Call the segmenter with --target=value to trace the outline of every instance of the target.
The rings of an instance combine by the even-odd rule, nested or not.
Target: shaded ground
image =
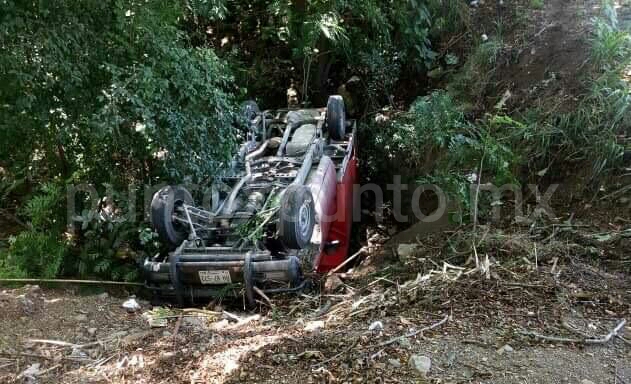
[[[344,281],[334,292],[305,294],[299,297],[273,297],[273,308],[263,305],[257,313],[243,313],[236,302],[183,312],[165,308],[150,312],[165,320],[164,327],[152,328],[143,314],[150,310],[149,303],[141,301],[142,310],[130,315],[121,306],[127,295],[81,295],[74,291],[25,287],[0,293],[0,382],[38,382],[229,383],[247,382],[266,383],[400,382],[467,383],[581,383],[581,379],[599,383],[631,383],[631,347],[628,340],[613,336],[609,341],[588,346],[580,340],[605,336],[624,319],[631,319],[630,227],[611,227],[608,222],[591,223],[580,221],[542,220],[526,228],[517,225],[502,229],[479,225],[476,236],[471,228],[426,234],[420,226],[415,240],[402,247],[394,241],[388,242],[352,272],[338,276]],[[408,364],[414,355],[431,358],[431,368],[426,378]],[[573,342],[539,340],[534,334],[578,340]],[[40,364],[32,381],[24,372],[35,364]],[[631,328],[627,324],[620,329],[620,336],[631,338]],[[64,341],[60,346],[32,339]],[[434,329],[418,330],[439,323]]]

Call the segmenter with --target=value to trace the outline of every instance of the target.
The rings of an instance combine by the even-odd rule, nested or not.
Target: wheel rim
[[[298,227],[301,235],[304,238],[308,236],[310,228],[309,228],[311,220],[311,211],[309,206],[306,202],[299,208],[298,221]]]

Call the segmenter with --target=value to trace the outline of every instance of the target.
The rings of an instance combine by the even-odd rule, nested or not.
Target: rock
[[[334,292],[344,284],[343,282],[337,274],[333,274],[326,279],[324,286],[324,292],[327,293],[332,293]]]
[[[96,335],[97,329],[98,328],[88,328],[87,332],[88,334],[88,335],[92,336],[92,337]]]
[[[88,319],[87,315],[83,314],[76,315],[74,319],[78,322],[84,322],[88,321]]]
[[[207,323],[207,319],[206,317],[198,316],[188,316],[182,318],[182,326],[186,328],[190,328],[197,329],[201,330],[206,328]]]
[[[18,376],[21,377],[27,377],[33,378],[40,375],[41,371],[40,370],[40,365],[39,363],[35,363],[31,365]]]
[[[596,384],[592,381],[587,379],[583,379],[581,382],[581,384]]]
[[[123,303],[122,306],[128,313],[133,313],[139,310],[141,307],[138,303],[134,298],[130,298]]]
[[[479,3],[479,1],[477,0],[473,0],[475,1],[471,1],[470,4],[471,7],[478,7]]]
[[[16,298],[22,309],[22,312],[26,314],[32,314],[34,310],[34,302],[28,298],[24,295],[20,295]]]
[[[397,248],[397,253],[400,261],[404,262],[409,260],[410,259],[415,255],[418,248],[419,247],[415,244],[399,244]]]
[[[324,328],[325,324],[324,321],[319,321],[321,320],[317,321],[311,321],[306,324],[304,328],[305,331],[309,332],[313,332]]]
[[[88,359],[89,357],[87,353],[78,348],[72,348],[72,350],[70,356],[71,358],[76,359]]]
[[[104,300],[109,298],[109,294],[107,292],[103,292],[103,293],[97,295],[96,298],[100,300]]]
[[[408,363],[409,367],[414,370],[423,375],[427,375],[431,368],[431,360],[429,357],[421,355],[415,355],[410,356]]]
[[[172,333],[166,330],[164,332],[163,330],[162,336],[164,337],[168,337],[172,336]]]
[[[222,330],[226,328],[230,325],[229,321],[226,319],[222,319],[222,320],[214,322],[210,324],[209,328],[214,331],[218,331]]]
[[[124,337],[121,341],[122,346],[128,346],[133,344],[145,338],[151,334],[151,332],[147,331],[142,331],[144,332],[140,332],[134,333]]]
[[[384,327],[381,321],[373,321],[375,322],[371,323],[368,329],[370,331],[382,331]]]
[[[395,368],[399,368],[401,367],[401,363],[399,359],[388,359],[388,364],[394,367]]]
[[[486,34],[482,34],[481,37],[482,41],[484,42],[488,41],[489,38],[488,37]]]
[[[499,348],[496,352],[497,353],[501,355],[505,353],[510,353],[514,351],[514,349],[509,345],[507,344]]]
[[[406,337],[404,337],[398,340],[400,341],[396,342],[402,347],[407,349],[411,348],[411,344],[410,340]]]

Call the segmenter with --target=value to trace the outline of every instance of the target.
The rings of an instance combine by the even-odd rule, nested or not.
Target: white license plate
[[[216,285],[221,284],[231,284],[231,278],[228,270],[212,271],[203,270],[198,272],[200,280],[202,284]]]

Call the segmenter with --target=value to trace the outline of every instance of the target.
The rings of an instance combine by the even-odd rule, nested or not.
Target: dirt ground
[[[337,276],[340,280],[334,290],[273,297],[271,306],[263,303],[256,312],[244,313],[238,300],[219,303],[196,309],[152,308],[149,302],[137,299],[143,308],[131,314],[120,306],[128,297],[127,291],[84,295],[77,289],[57,289],[28,286],[2,291],[0,300],[0,382],[85,383],[244,383],[353,383],[358,382],[395,383],[631,383],[631,326],[620,322],[631,317],[631,228],[607,222],[572,220],[541,221],[525,229],[517,225],[501,229],[486,225],[473,228],[427,232],[418,224],[416,242],[399,244],[396,237],[384,244],[352,271]],[[411,365],[410,361],[427,358],[432,363],[426,375]],[[152,328],[146,315],[152,314],[164,323]]]
[[[298,296],[274,296],[271,303],[262,303],[256,312],[244,312],[241,301],[214,302],[203,308],[183,309],[156,307],[139,297],[140,309],[130,314],[120,306],[134,293],[120,290],[89,294],[72,285],[64,288],[28,286],[0,291],[0,382],[79,383],[522,383],[631,384],[631,322],[631,291],[631,209],[628,197],[618,195],[615,201],[574,201],[564,205],[561,196],[555,218],[521,218],[507,222],[457,228],[419,224],[372,247],[363,262],[352,270],[329,279],[332,289],[306,292]],[[580,73],[584,69],[590,17],[597,11],[592,1],[549,0],[541,10],[529,9],[526,2],[514,2],[517,12],[527,12],[519,33],[510,30],[505,37],[515,57],[500,70],[498,88],[511,89],[513,106],[524,103],[531,105],[545,99],[572,100],[580,90]],[[488,1],[470,12],[494,14],[495,2]]]

